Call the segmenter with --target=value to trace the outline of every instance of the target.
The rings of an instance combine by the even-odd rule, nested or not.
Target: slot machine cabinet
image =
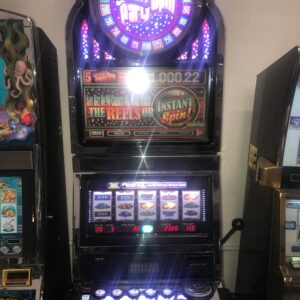
[[[251,296],[256,299],[298,299],[300,295],[299,290],[299,227],[299,144],[300,139],[299,122],[300,109],[299,76],[299,48],[295,47],[258,75],[257,80],[249,151],[248,170],[245,195],[244,218],[245,225],[241,237],[236,289],[239,299],[247,299]]]
[[[220,219],[220,143],[222,100],[224,30],[221,14],[212,1],[77,1],[69,15],[66,30],[70,113],[74,179],[73,270],[74,299],[190,299],[219,299],[217,290],[221,280],[221,252],[219,247]]]
[[[19,299],[64,299],[68,286],[68,280],[70,276],[68,256],[68,238],[63,155],[57,65],[56,49],[40,28],[36,27],[28,17],[0,9],[0,270],[1,274],[0,293],[0,298]]]

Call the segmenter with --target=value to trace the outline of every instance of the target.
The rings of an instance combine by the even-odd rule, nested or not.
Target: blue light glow
[[[154,231],[154,227],[151,225],[142,225],[141,229],[142,233],[152,233]]]

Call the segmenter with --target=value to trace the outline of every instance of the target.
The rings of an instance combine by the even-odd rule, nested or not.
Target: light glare
[[[152,233],[154,229],[152,225],[143,225],[142,228],[142,233]]]
[[[148,88],[150,83],[148,75],[143,68],[135,68],[128,72],[126,81],[127,83],[128,89],[135,94],[141,94],[145,92]]]

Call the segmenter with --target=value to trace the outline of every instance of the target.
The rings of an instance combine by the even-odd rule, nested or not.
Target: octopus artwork
[[[2,48],[0,48],[0,59],[4,62],[3,67],[3,83],[0,82],[0,89],[4,90],[0,95],[4,99],[0,99],[0,144],[7,142],[20,140],[24,141],[28,139],[34,129],[36,118],[34,110],[35,104],[33,93],[34,78],[32,69],[25,51],[29,48],[29,41],[27,37],[20,28],[20,23],[14,20],[6,20],[4,31],[7,33]]]

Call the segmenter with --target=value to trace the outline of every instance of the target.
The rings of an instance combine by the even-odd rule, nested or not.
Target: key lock
[[[255,146],[250,144],[249,153],[248,164],[249,168],[256,172],[256,182],[262,186],[271,187],[277,189],[281,187],[281,185],[282,167],[279,167],[274,164],[262,156],[258,157],[258,148]]]

